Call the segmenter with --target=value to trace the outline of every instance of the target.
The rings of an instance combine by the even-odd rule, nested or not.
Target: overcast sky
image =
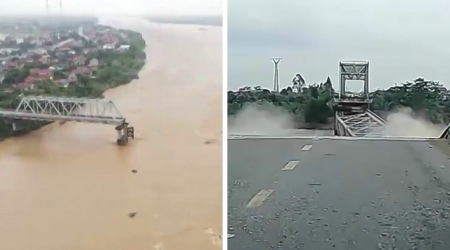
[[[119,13],[123,14],[161,14],[184,15],[220,15],[222,12],[222,0],[63,0],[63,8],[65,12],[79,14],[83,13],[90,14],[115,14]],[[0,0],[1,7],[0,14],[42,14],[46,13],[46,0]],[[53,12],[59,11],[59,0],[48,0],[50,8]]]
[[[421,76],[427,79],[439,81],[450,87],[450,14],[450,0],[315,0],[311,1],[279,0],[228,0],[228,89],[235,89],[241,86],[254,86],[258,85],[272,88],[273,68],[270,58],[274,56],[283,57],[280,66],[280,78],[282,87],[289,85],[295,73],[301,73],[308,83],[323,82],[329,75],[337,88],[338,61],[343,60],[370,60],[371,89],[378,87],[386,88],[397,82],[414,79]]]

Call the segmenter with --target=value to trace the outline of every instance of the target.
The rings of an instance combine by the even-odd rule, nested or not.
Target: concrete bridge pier
[[[117,136],[117,144],[120,145],[126,145],[128,142],[128,136],[127,131],[128,127],[128,123],[123,123],[123,124],[116,126]]]
[[[129,125],[129,124],[125,122],[115,127],[118,135],[117,140],[117,144],[120,145],[125,145],[127,144],[130,137],[134,139],[134,128],[127,125]]]

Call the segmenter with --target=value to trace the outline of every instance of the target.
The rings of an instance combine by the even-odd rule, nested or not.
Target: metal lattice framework
[[[15,111],[0,111],[0,115],[7,118],[29,120],[52,121],[71,121],[95,123],[100,123],[118,125],[125,123],[125,118],[120,113],[112,101],[101,99],[75,98],[45,97],[47,96],[23,96]]]
[[[349,96],[346,92],[346,80],[359,80],[364,82],[363,92],[361,97],[365,99],[369,99],[369,61],[341,61],[339,64],[339,89],[340,87],[339,96],[340,99],[344,99]]]
[[[369,110],[369,105],[371,101],[369,94],[369,61],[341,61],[339,64],[339,97],[335,100],[336,104],[335,123],[335,131],[336,135],[358,137],[379,137],[385,135],[385,121],[380,117]],[[353,80],[363,81],[363,92],[357,95],[346,92],[346,81]]]
[[[348,136],[361,137],[379,137],[385,135],[385,128],[384,126],[385,122],[378,117],[372,114],[372,112],[368,110],[368,111],[363,113],[350,115],[341,116],[337,115],[336,120],[344,130],[344,134]]]
[[[282,58],[280,57],[273,57],[272,60],[274,64],[274,72],[273,87],[273,91],[275,92],[279,92],[280,87],[279,78],[279,64]]]

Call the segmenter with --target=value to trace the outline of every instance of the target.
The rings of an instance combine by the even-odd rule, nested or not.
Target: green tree
[[[228,115],[236,115],[242,108],[250,104],[270,103],[275,106],[282,107],[294,115],[298,120],[313,123],[325,123],[330,120],[334,113],[333,108],[333,99],[335,95],[330,78],[328,77],[324,83],[316,84],[312,84],[303,88],[300,93],[293,93],[289,87],[280,91],[280,93],[272,92],[266,89],[244,87],[237,91],[230,91],[227,93],[228,99]],[[371,107],[373,111],[378,112],[391,111],[399,107],[410,107],[414,112],[418,113],[425,114],[427,119],[435,123],[446,123],[450,122],[450,92],[440,83],[426,80],[421,77],[413,81],[408,82],[383,90],[377,90],[369,94],[373,100]]]
[[[63,79],[67,78],[67,74],[65,73],[61,70],[54,70],[53,75],[54,75],[54,79]]]

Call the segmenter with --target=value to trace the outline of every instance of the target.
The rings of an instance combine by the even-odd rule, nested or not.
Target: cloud
[[[348,59],[371,60],[371,87],[387,87],[399,81],[411,80],[421,75],[430,79],[450,82],[450,77],[447,72],[446,65],[450,64],[450,49],[448,45],[450,33],[440,27],[450,22],[450,17],[446,12],[450,7],[450,2],[442,0],[431,1],[423,0],[410,1],[406,0],[343,0],[339,1],[331,0],[300,1],[280,0],[275,1],[263,0],[249,0],[245,1],[228,0],[228,9],[229,79],[233,88],[253,82],[258,86],[263,81],[270,85],[272,72],[272,66],[269,60],[271,56],[284,56],[280,69],[281,77],[285,79],[284,85],[289,84],[291,77],[298,72],[305,74],[307,82],[323,81],[329,74],[336,86],[338,61]],[[251,65],[261,69],[261,73],[250,77]],[[242,60],[238,54],[244,50],[247,60]],[[244,78],[246,83],[240,83]],[[252,57],[255,61],[251,62]]]
[[[63,0],[64,13],[85,14],[134,14],[138,15],[143,14],[160,14],[183,15],[189,14],[196,15],[218,15],[222,13],[222,0],[137,0]],[[2,6],[0,9],[0,13],[9,14],[42,14],[46,13],[46,7],[45,0],[1,0]],[[57,13],[60,11],[59,6],[59,0],[48,0],[49,6],[51,11]]]

